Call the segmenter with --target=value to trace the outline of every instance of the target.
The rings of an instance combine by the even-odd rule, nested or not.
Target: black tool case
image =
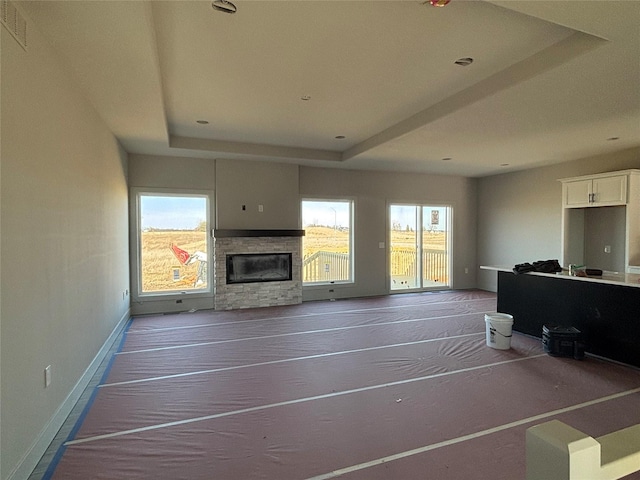
[[[545,324],[543,326],[542,339],[544,351],[552,356],[572,357],[578,359],[584,359],[584,345],[581,340],[581,331],[573,327],[568,327],[556,325]]]

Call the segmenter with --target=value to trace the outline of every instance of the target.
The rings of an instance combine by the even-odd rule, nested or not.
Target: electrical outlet
[[[470,273],[469,272],[469,268],[467,267],[465,267],[464,272],[466,274]]]
[[[44,369],[45,387],[45,388],[49,387],[51,384],[51,365],[49,365]]]
[[[611,252],[611,246],[609,245],[605,245],[604,248],[604,253],[610,254]]]
[[[264,210],[264,209],[263,205],[258,205],[258,210],[259,212],[263,212]]]

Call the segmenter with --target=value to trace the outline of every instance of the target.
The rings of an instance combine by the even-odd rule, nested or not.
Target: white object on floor
[[[490,314],[485,314],[486,332],[486,340],[487,346],[497,349],[507,350],[511,348],[511,343],[513,320],[513,316],[502,313],[494,313]]]
[[[526,480],[616,480],[640,470],[640,425],[636,425],[596,438],[591,437],[557,420],[553,420],[526,430]]]

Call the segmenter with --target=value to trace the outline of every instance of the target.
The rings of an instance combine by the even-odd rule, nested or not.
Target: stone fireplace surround
[[[233,310],[238,309],[298,304],[302,302],[302,243],[301,238],[304,234],[304,230],[228,230],[216,229],[213,233],[214,240],[213,257],[215,285],[214,296],[214,310]],[[244,253],[292,253],[292,281],[278,281],[231,284],[226,284],[226,254],[241,254]]]

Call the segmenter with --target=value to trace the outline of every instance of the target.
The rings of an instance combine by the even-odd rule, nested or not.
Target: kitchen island
[[[624,363],[640,367],[640,275],[604,273],[602,277],[588,277],[570,276],[565,273],[552,274],[535,272],[514,274],[511,267],[499,266],[482,266],[481,269],[496,271],[498,276],[497,311],[510,314],[514,317],[513,330],[541,338],[543,325],[552,324],[578,328],[581,332],[586,352]]]

